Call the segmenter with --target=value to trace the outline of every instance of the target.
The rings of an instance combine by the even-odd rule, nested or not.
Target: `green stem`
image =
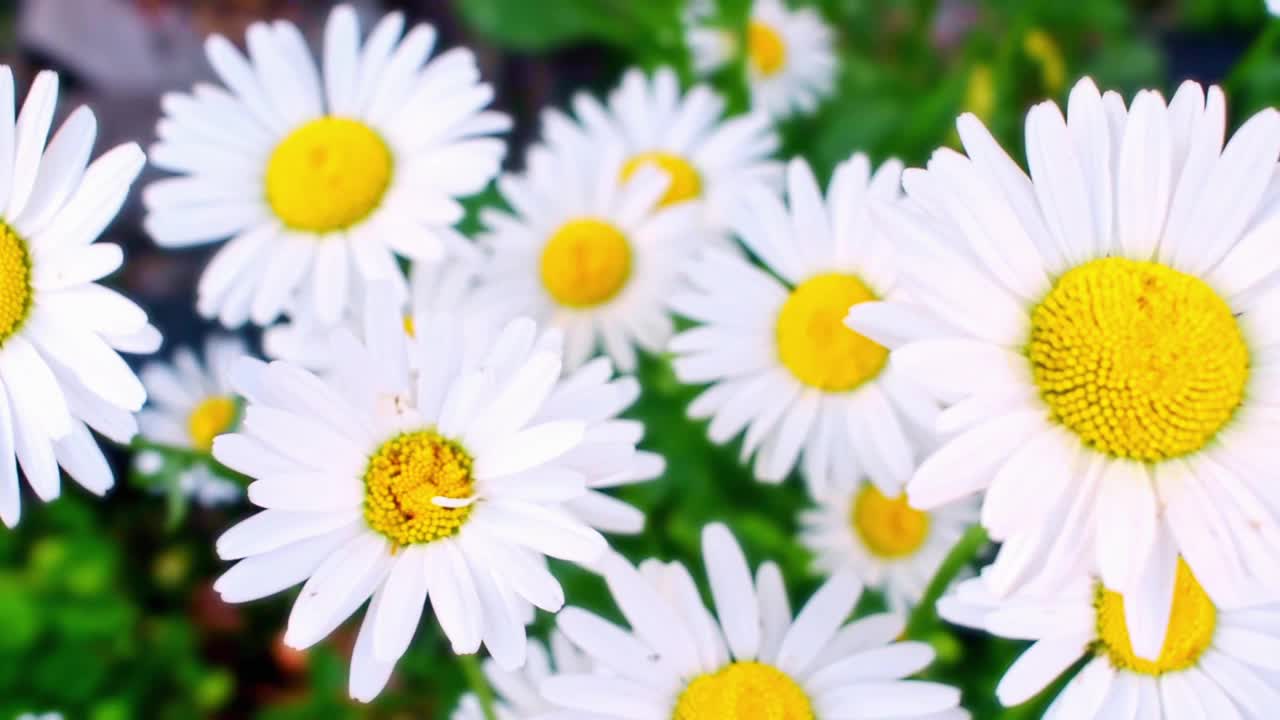
[[[486,720],[498,720],[494,706],[494,697],[493,692],[485,677],[478,660],[478,655],[459,655],[458,657],[461,667],[472,692],[476,696]]]
[[[955,578],[964,568],[970,565],[980,551],[988,543],[988,537],[981,525],[976,524],[969,528],[948,554],[927,587],[919,603],[911,614],[904,636],[916,639],[922,639],[925,633],[937,624],[936,603]]]

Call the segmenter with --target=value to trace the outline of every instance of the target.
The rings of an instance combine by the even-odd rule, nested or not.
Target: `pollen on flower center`
[[[877,299],[870,289],[856,276],[838,273],[827,273],[810,278],[794,289],[782,307],[777,320],[776,337],[780,361],[804,384],[827,391],[838,392],[852,390],[878,374],[888,358],[887,349],[846,327],[844,319],[853,305]]]
[[[661,151],[651,151],[637,154],[629,159],[623,166],[620,175],[622,182],[629,180],[640,167],[652,166],[664,172],[669,177],[669,184],[660,202],[660,206],[671,206],[699,197],[702,191],[701,177],[696,169],[686,160],[678,155]]]
[[[1104,588],[1099,584],[1095,603],[1098,639],[1095,654],[1107,656],[1114,667],[1148,675],[1156,675],[1185,669],[1195,664],[1212,642],[1216,626],[1216,608],[1181,557],[1178,562],[1171,613],[1163,647],[1159,656],[1154,662],[1134,655],[1125,619],[1122,595]]]
[[[298,230],[320,233],[335,231],[352,226],[368,216],[379,206],[392,178],[393,160],[391,152],[385,141],[369,126],[357,120],[330,116],[313,120],[297,128],[277,145],[270,157],[266,170],[265,183],[267,199],[272,209],[285,226]]]
[[[1089,262],[1066,272],[1032,313],[1030,341],[1026,349],[1037,385],[1054,418],[1080,437],[1084,444],[1108,455],[1152,462],[1183,455],[1200,450],[1228,422],[1243,398],[1249,374],[1249,351],[1235,317],[1226,302],[1202,280],[1160,264],[1107,257]]]
[[[786,46],[779,32],[769,25],[753,20],[748,24],[747,41],[748,57],[757,71],[763,75],[768,76],[775,74],[783,68],[786,60]]]
[[[893,498],[886,497],[874,484],[867,483],[856,496],[850,511],[852,527],[872,554],[882,558],[899,558],[912,555],[925,543],[930,526],[930,517],[928,513],[915,509],[908,504],[905,493]]]
[[[679,696],[672,720],[805,720],[811,720],[815,717],[809,700],[801,687],[790,677],[774,667],[756,662],[736,662],[716,671],[695,678]]]
[[[385,536],[397,547],[430,542],[454,535],[470,516],[474,485],[472,458],[462,446],[431,429],[400,434],[383,443],[370,458],[364,477],[365,488],[364,517],[369,527]]]
[[[33,302],[33,288],[31,282],[31,257],[25,241],[8,225],[0,220],[0,345],[22,327],[30,312]]]
[[[564,223],[552,236],[543,249],[540,262],[540,275],[544,286],[553,299],[562,305],[577,308],[593,307],[609,300],[621,291],[630,276],[632,263],[632,252],[626,236],[611,223],[595,218],[578,218]]]
[[[195,406],[189,414],[187,420],[188,433],[193,449],[208,453],[212,448],[214,438],[231,430],[236,420],[239,410],[236,400],[229,396],[212,396],[205,399]]]

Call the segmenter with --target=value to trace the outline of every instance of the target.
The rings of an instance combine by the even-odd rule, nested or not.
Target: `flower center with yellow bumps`
[[[366,218],[379,207],[392,178],[393,160],[389,147],[379,134],[363,122],[343,117],[321,117],[300,126],[281,141],[271,154],[266,171],[265,184],[268,203],[285,226],[296,230],[318,233],[332,232],[353,226]]]
[[[671,720],[812,720],[815,716],[808,698],[800,686],[790,677],[774,667],[756,662],[736,662],[717,671],[694,678],[679,697]]]
[[[587,308],[603,304],[617,295],[624,287],[631,274],[632,252],[626,236],[614,224],[595,218],[578,218],[564,223],[550,238],[543,249],[540,261],[540,274],[544,287],[558,304],[575,308]]]
[[[701,177],[696,169],[686,160],[678,155],[661,151],[652,151],[636,154],[623,165],[620,175],[621,181],[626,182],[642,167],[651,166],[665,173],[670,180],[665,193],[658,204],[663,207],[670,206],[695,199],[700,196],[702,189]]]
[[[235,399],[229,396],[212,396],[203,400],[192,409],[187,418],[188,434],[193,448],[202,452],[209,452],[212,448],[214,439],[219,435],[229,432],[235,423],[240,410]]]
[[[1115,668],[1153,676],[1185,669],[1194,665],[1212,643],[1216,626],[1217,613],[1214,605],[1183,560],[1179,558],[1170,618],[1161,652],[1155,662],[1135,656],[1125,620],[1123,596],[1099,585],[1095,602],[1098,639],[1095,649],[1097,655],[1107,657]]]
[[[786,60],[786,47],[780,33],[772,27],[756,20],[751,20],[748,26],[747,37],[747,50],[750,61],[757,71],[764,76],[771,76],[782,70]]]
[[[831,392],[851,391],[879,374],[887,359],[888,350],[847,327],[843,321],[853,305],[878,299],[857,276],[839,273],[829,273],[812,277],[795,288],[785,302],[779,314],[776,327],[776,338],[780,362],[801,382],[809,386]]]
[[[880,558],[889,559],[911,556],[922,547],[928,536],[930,517],[928,513],[915,509],[908,504],[905,493],[892,498],[885,496],[875,485],[867,483],[856,496],[851,509],[851,523],[856,533],[870,552]]]
[[[1054,418],[1077,435],[1085,445],[1112,456],[1154,462],[1195,452],[1203,448],[1230,419],[1244,397],[1249,371],[1249,351],[1235,317],[1226,302],[1202,280],[1160,264],[1119,258],[1106,258],[1088,262],[1062,275],[1042,302],[1032,311],[1030,340],[1026,349],[1035,381]]]
[[[430,542],[455,535],[470,516],[474,484],[472,458],[461,445],[442,436],[433,429],[402,433],[383,443],[371,456],[364,477],[365,488],[364,517],[369,527],[385,536],[397,547]]]
[[[32,268],[30,255],[26,242],[8,225],[0,220],[0,346],[20,329],[29,315],[33,304]]]

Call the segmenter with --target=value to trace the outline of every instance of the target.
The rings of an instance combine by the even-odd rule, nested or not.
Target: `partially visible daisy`
[[[672,296],[671,307],[701,325],[678,335],[671,343],[676,374],[685,383],[713,383],[690,407],[690,416],[711,419],[709,434],[719,444],[746,430],[742,451],[744,459],[756,453],[755,474],[761,481],[781,482],[799,462],[814,497],[822,497],[831,487],[849,487],[868,476],[886,496],[897,497],[931,438],[937,405],[889,364],[888,350],[842,324],[851,305],[900,296],[891,251],[869,213],[870,203],[898,201],[901,163],[887,161],[873,176],[867,157],[859,154],[837,167],[825,199],[808,165],[797,159],[788,165],[787,202],[772,193],[759,193],[735,215],[732,227],[763,267],[713,248],[687,267],[690,289]]]
[[[836,720],[853,717],[956,719],[969,717],[958,707],[960,692],[942,684],[904,679],[926,668],[935,655],[931,647],[922,643],[894,641],[903,631],[903,617],[886,613],[847,623],[862,587],[851,573],[839,573],[821,588],[793,619],[783,579],[776,564],[764,563],[754,580],[741,549],[725,526],[713,523],[703,530],[703,554],[718,619],[705,608],[694,580],[683,564],[646,561],[638,571],[618,555],[610,555],[603,565],[610,591],[631,628],[625,630],[587,611],[571,607],[560,613],[558,627],[588,655],[596,672],[556,674],[542,683],[543,696],[555,705],[607,719],[646,720],[720,720],[738,717],[765,717],[783,720]]]
[[[671,182],[667,174],[647,163],[620,184],[618,170],[627,155],[621,143],[579,134],[574,141],[532,147],[524,173],[504,175],[498,185],[512,213],[487,208],[481,216],[487,231],[478,239],[493,255],[475,300],[476,311],[503,317],[526,315],[565,332],[567,368],[577,368],[599,349],[604,349],[621,371],[629,372],[636,367],[636,346],[653,353],[662,351],[674,327],[666,309],[666,299],[679,283],[679,270],[687,257],[699,250],[699,208],[690,202],[661,206]]]
[[[797,112],[812,113],[823,99],[832,93],[837,66],[833,32],[815,8],[790,9],[782,0],[754,0],[750,11],[744,47],[728,29],[708,22],[710,13],[694,11],[688,15],[687,43],[696,69],[704,75],[734,60],[743,52],[753,107],[775,118],[782,118]]]
[[[63,716],[59,713],[53,712],[40,714],[30,713],[25,713],[18,716],[15,720],[63,720]]]
[[[60,468],[84,488],[100,496],[114,484],[113,472],[89,428],[119,443],[128,443],[137,431],[133,414],[145,403],[146,389],[118,353],[153,353],[161,339],[142,309],[118,293],[96,283],[122,266],[123,254],[119,245],[94,242],[119,210],[146,159],[137,144],[120,145],[89,164],[97,127],[93,113],[85,107],[75,109],[46,145],[57,101],[58,76],[49,70],[38,74],[16,119],[13,74],[8,66],[0,66],[0,521],[12,528],[20,519],[19,465],[34,493],[45,502],[60,496]]]
[[[868,586],[883,591],[890,608],[897,612],[907,612],[918,602],[943,561],[969,526],[977,520],[972,503],[961,502],[933,511],[917,510],[908,504],[905,493],[887,497],[874,483],[863,481],[854,486],[834,490],[815,502],[817,507],[802,513],[800,541],[814,554],[817,568],[828,576],[850,569]]]
[[[210,63],[228,89],[199,84],[191,94],[167,94],[150,159],[157,166],[181,176],[151,183],[144,194],[147,230],[162,247],[182,247],[232,238],[207,267],[198,287],[198,310],[232,328],[250,320],[262,326],[272,322],[297,296],[307,297],[325,325],[336,324],[353,294],[371,282],[390,283],[401,298],[406,293],[396,256],[432,263],[464,240],[450,227],[464,215],[456,198],[480,191],[496,174],[505,152],[504,142],[491,136],[510,127],[507,117],[485,110],[494,91],[481,82],[472,52],[456,47],[427,62],[438,39],[434,27],[418,24],[401,38],[405,19],[398,12],[385,16],[361,45],[356,12],[344,4],[332,11],[325,30],[322,70],[317,68],[299,28],[285,21],[252,24],[247,32],[248,60],[226,38],[214,35],[205,44]]]
[[[1280,16],[1280,0],[1266,0],[1266,6],[1269,13],[1274,16]]]
[[[504,670],[491,660],[484,663],[484,672],[496,696],[494,707],[498,720],[533,720],[557,709],[541,696],[540,684],[554,673],[581,673],[591,669],[586,656],[576,648],[560,632],[553,632],[549,643],[550,653],[540,641],[530,639],[525,666],[517,671]],[[472,694],[467,694],[461,700],[458,707],[451,716],[452,720],[486,720],[478,699]],[[593,720],[587,716],[580,720]]]
[[[1049,720],[1136,720],[1140,718],[1192,719],[1272,718],[1280,704],[1280,604],[1272,603],[1233,609],[1215,605],[1187,564],[1177,558],[1174,575],[1168,586],[1171,596],[1164,643],[1157,656],[1148,660],[1135,652],[1126,619],[1133,600],[1084,575],[1049,594],[1020,593],[999,600],[981,577],[963,582],[939,602],[939,611],[946,619],[1003,637],[1034,642],[1004,674],[996,692],[1001,704],[1012,707],[1031,699],[1082,658],[1089,660],[1059,694],[1043,717]],[[1145,621],[1155,614],[1141,608]]]

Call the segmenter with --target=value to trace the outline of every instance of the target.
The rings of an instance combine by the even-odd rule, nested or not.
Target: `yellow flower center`
[[[879,557],[888,559],[905,557],[914,554],[926,541],[930,525],[930,515],[908,505],[905,493],[893,498],[886,497],[874,484],[867,483],[857,495],[851,509],[851,523],[856,533],[871,553]]]
[[[765,76],[769,76],[778,73],[783,67],[786,60],[786,47],[782,37],[778,31],[766,24],[752,19],[748,25],[747,38],[747,47],[749,59],[758,72]]]
[[[1154,662],[1137,657],[1134,653],[1125,621],[1122,595],[1099,586],[1095,602],[1098,639],[1094,651],[1099,656],[1105,655],[1116,668],[1149,675],[1156,675],[1185,669],[1194,665],[1212,642],[1216,625],[1216,608],[1181,557],[1178,562],[1171,613],[1163,647],[1159,656]]]
[[[780,361],[804,384],[831,392],[850,391],[877,375],[883,367],[888,357],[888,350],[848,328],[843,321],[852,305],[878,299],[859,278],[849,274],[829,273],[810,278],[794,289],[782,307],[777,321],[776,336]]]
[[[306,232],[325,233],[349,227],[363,220],[378,207],[391,181],[393,166],[392,154],[384,140],[369,126],[357,120],[330,116],[312,120],[293,131],[276,146],[268,162],[265,181],[267,200],[277,216],[288,227]]]
[[[237,418],[239,410],[236,400],[229,396],[212,396],[205,399],[195,406],[188,416],[187,421],[188,432],[193,449],[208,453],[212,448],[214,438],[231,430]]]
[[[786,674],[771,666],[755,662],[735,662],[718,671],[694,678],[679,697],[671,720],[812,720],[815,716],[808,698],[800,686]]]
[[[429,542],[454,535],[470,516],[472,506],[448,507],[436,500],[468,500],[473,494],[472,458],[461,445],[440,435],[434,429],[402,433],[383,443],[371,457],[364,475],[365,491],[364,516],[369,527],[387,537],[396,547]]]
[[[651,166],[664,172],[669,177],[669,185],[659,204],[664,207],[673,205],[697,198],[701,193],[701,178],[696,169],[685,159],[675,154],[659,151],[651,151],[637,154],[631,158],[623,165],[620,175],[622,181],[626,182],[640,167]]]
[[[31,283],[31,259],[26,242],[8,225],[0,220],[0,345],[20,329],[27,318],[32,307],[34,290]]]
[[[540,263],[541,279],[548,293],[561,305],[577,308],[585,308],[599,305],[613,298],[625,285],[631,273],[632,255],[626,236],[614,225],[596,218],[578,218],[565,223],[552,236],[543,250]]]
[[[1086,445],[1109,455],[1153,462],[1201,450],[1228,421],[1242,401],[1249,373],[1249,352],[1239,327],[1227,303],[1202,280],[1163,265],[1117,258],[1090,261],[1063,274],[1032,314],[1030,341],[1026,349],[1035,380],[1055,419],[1077,434]]]

